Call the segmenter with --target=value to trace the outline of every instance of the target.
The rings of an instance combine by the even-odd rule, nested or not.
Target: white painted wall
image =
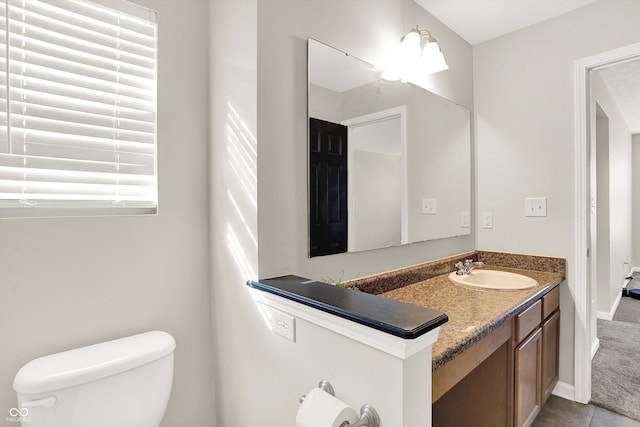
[[[472,185],[471,180],[471,144],[470,111],[457,104],[416,86],[398,82],[389,82],[382,80],[349,91],[345,99],[350,100],[353,95],[363,102],[344,102],[342,110],[344,119],[400,106],[406,107],[406,132],[407,136],[406,159],[407,187],[407,233],[409,242],[421,242],[425,240],[438,239],[471,234],[470,227],[461,227],[461,213],[470,211]],[[437,213],[433,215],[422,215],[422,198],[437,199]]]
[[[158,216],[87,218],[28,219],[0,220],[0,425],[15,427],[15,423],[6,422],[9,410],[17,404],[12,385],[13,378],[20,367],[33,358],[81,346],[155,329],[165,330],[176,338],[174,386],[163,426],[193,425],[206,426],[213,416],[211,329],[209,299],[207,215],[207,95],[208,69],[207,56],[208,0],[137,0],[142,5],[159,11],[158,139],[159,211]]]
[[[424,12],[411,0],[373,0],[302,2],[296,0],[244,1],[211,0],[211,92],[210,143],[211,179],[211,273],[213,325],[217,349],[215,379],[217,402],[217,426],[293,426],[299,397],[324,377],[332,381],[340,398],[356,408],[368,401],[379,409],[386,427],[403,425],[403,402],[416,402],[431,387],[428,377],[430,356],[403,362],[300,320],[296,325],[296,344],[270,332],[245,281],[287,273],[339,277],[344,269],[346,276],[378,272],[472,249],[473,238],[323,258],[315,263],[307,259],[307,112],[306,55],[307,37],[314,37],[374,63],[386,46],[395,45],[402,34],[417,23],[430,28],[449,54],[447,58],[454,71],[433,78],[434,90],[468,107],[472,105],[471,74],[471,47]],[[425,419],[430,419],[430,404],[421,402]],[[404,425],[419,425],[416,419]]]
[[[574,231],[574,183],[573,128],[574,124],[573,63],[577,59],[638,42],[637,18],[640,14],[640,2],[633,0],[614,0],[598,2],[570,13],[478,45],[474,49],[474,94],[476,118],[476,162],[477,212],[493,211],[494,229],[477,229],[477,248],[561,256],[566,257],[570,266],[573,262]],[[568,277],[561,289],[561,309],[563,313],[561,324],[560,381],[569,385],[573,384],[574,293],[577,287],[586,285]],[[548,216],[544,218],[524,218],[524,198],[530,196],[548,197]]]
[[[370,403],[378,410],[385,426],[420,425],[417,420],[404,422],[405,402],[416,402],[421,409],[423,421],[430,419],[430,397],[420,402],[420,396],[430,396],[430,355],[417,355],[406,362],[298,318],[295,327],[296,342],[292,342],[271,332],[261,313],[254,292],[245,284],[246,279],[257,279],[258,261],[257,209],[269,201],[269,193],[258,193],[258,162],[261,169],[264,161],[256,155],[276,144],[258,133],[258,50],[256,30],[259,8],[257,0],[236,1],[212,0],[210,16],[211,27],[210,144],[211,178],[211,216],[210,231],[211,251],[212,321],[216,345],[215,378],[216,401],[209,404],[217,407],[215,423],[193,425],[212,426],[294,426],[300,396],[316,386],[321,379],[331,380],[338,397],[357,409],[364,403]],[[279,160],[281,169],[290,165],[287,161]],[[261,236],[259,245],[270,246]],[[416,385],[414,378],[426,378]]]
[[[342,276],[349,279],[413,264],[472,249],[474,245],[473,236],[441,240],[394,248],[313,258],[308,259],[307,226],[307,127],[306,123],[307,75],[306,49],[308,36],[374,64],[381,64],[387,51],[398,43],[400,37],[417,24],[430,30],[437,38],[449,62],[450,70],[432,76],[429,82],[433,91],[471,109],[472,103],[472,79],[471,46],[410,0],[368,0],[303,2],[294,0],[273,0],[258,3],[258,109],[259,149],[258,188],[260,277],[271,277],[292,272],[314,278]]]
[[[309,103],[308,108],[310,118],[311,117],[335,123],[339,123],[343,120],[341,95],[338,92],[312,84],[309,84],[309,98],[313,99],[313,102]]]
[[[595,269],[594,281],[593,285],[595,290],[594,296],[597,304],[596,310],[602,312],[609,312],[609,297],[611,257],[610,252],[610,201],[609,160],[609,119],[604,112],[600,112],[604,117],[598,117],[595,121],[595,173],[591,183],[596,193],[592,192],[592,200],[596,199],[596,209],[591,211],[593,216],[591,221],[595,223],[595,239],[591,239],[591,247],[594,254],[593,262]]]
[[[603,226],[608,234],[604,239],[606,246],[603,251],[609,256],[603,260],[597,259],[599,270],[602,261],[609,264],[601,267],[609,274],[607,278],[599,278],[597,299],[598,311],[613,314],[615,303],[624,284],[624,279],[629,272],[625,263],[631,263],[632,239],[632,202],[633,198],[632,183],[632,136],[627,125],[600,74],[596,71],[591,73],[592,105],[594,111],[596,102],[601,107],[607,119],[597,119],[596,128],[600,128],[600,121],[606,120],[607,124],[603,128],[607,135],[597,135],[598,139],[607,140],[606,153],[596,152],[608,163],[602,166],[598,160],[598,171],[603,170],[608,176],[597,176],[598,191],[604,193],[597,196],[599,206],[603,204],[608,212],[605,219],[609,224],[602,224],[598,219],[598,226]],[[600,244],[598,244],[598,256],[600,256]],[[607,188],[601,188],[600,181]],[[597,213],[600,214],[600,206]]]
[[[402,192],[402,162],[400,156],[358,149],[350,151],[352,158],[352,168],[350,172],[350,184],[353,196],[350,201],[349,236],[349,251],[358,251],[397,245],[401,244]]]
[[[262,360],[262,348],[271,348],[263,343],[270,338],[245,281],[257,277],[258,264],[257,239],[257,109],[257,33],[257,0],[230,1],[226,0],[211,0],[210,21],[210,122],[211,213],[209,229],[210,249],[211,304],[215,346],[215,401],[209,404],[217,408],[214,426],[234,426],[267,425],[260,420],[271,402],[264,402],[261,393],[269,393],[273,385],[280,392],[280,379],[270,372],[271,358]]]
[[[640,168],[637,166],[640,165],[640,133],[632,136],[632,178],[633,182],[632,186],[633,196],[632,195],[633,203],[632,217],[633,221],[632,228],[633,232],[632,236],[632,257],[631,266],[637,270],[640,270]]]

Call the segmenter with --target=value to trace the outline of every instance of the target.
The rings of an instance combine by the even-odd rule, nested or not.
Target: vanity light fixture
[[[443,54],[436,40],[428,30],[420,30],[418,25],[401,38],[400,43],[389,65],[382,74],[382,78],[389,80],[407,80],[407,76],[417,72],[426,74],[430,74],[445,70],[449,68],[446,62]]]

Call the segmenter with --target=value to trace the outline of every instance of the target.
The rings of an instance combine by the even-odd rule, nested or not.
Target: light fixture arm
[[[410,30],[409,33],[414,32],[418,34],[420,36],[421,40],[426,40],[427,43],[436,42],[438,41],[432,35],[429,30],[421,30],[417,24],[416,27]],[[400,38],[401,43],[405,39],[406,35],[406,34]]]

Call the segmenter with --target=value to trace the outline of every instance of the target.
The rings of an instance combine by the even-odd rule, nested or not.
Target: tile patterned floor
[[[532,427],[640,427],[640,422],[634,420],[593,405],[585,405],[560,398],[552,395],[543,407],[541,412],[532,425]]]

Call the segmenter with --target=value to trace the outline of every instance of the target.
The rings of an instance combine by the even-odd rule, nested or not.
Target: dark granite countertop
[[[538,282],[538,286],[527,290],[495,290],[477,289],[459,285],[448,279],[448,272],[431,278],[380,294],[383,297],[445,312],[449,318],[449,322],[442,326],[438,339],[432,349],[432,370],[438,369],[518,313],[535,302],[538,298],[564,280],[563,272],[547,272],[509,268],[498,266],[485,266],[489,269],[509,271],[531,277]]]
[[[383,298],[369,294],[303,278],[297,276],[289,275],[275,278],[246,282],[251,287],[283,297],[315,308],[404,339],[414,339],[444,324],[447,320],[447,314],[430,307],[406,303],[396,299]]]

